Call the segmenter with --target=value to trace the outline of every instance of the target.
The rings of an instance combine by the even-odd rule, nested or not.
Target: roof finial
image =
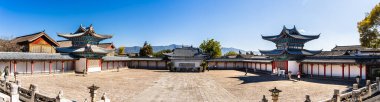
[[[285,25],[283,25],[283,29],[287,29]]]
[[[44,28],[42,32],[45,32],[45,30]]]
[[[296,29],[296,26],[294,25],[293,29]]]

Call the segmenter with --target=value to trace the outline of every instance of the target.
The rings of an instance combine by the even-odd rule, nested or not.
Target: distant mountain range
[[[187,45],[182,45],[170,44],[172,45],[162,46],[152,46],[153,50],[153,52],[157,52],[163,50],[169,49],[171,50],[177,48],[181,48],[183,46],[189,46]],[[235,48],[229,47],[231,48],[228,48],[222,47],[222,54],[224,54],[230,51],[233,51],[238,53],[240,50],[244,55],[247,51]],[[139,46],[134,46],[132,47],[125,47],[125,52],[128,53],[138,53],[141,47]],[[253,51],[255,55],[256,54],[260,54],[256,51]]]

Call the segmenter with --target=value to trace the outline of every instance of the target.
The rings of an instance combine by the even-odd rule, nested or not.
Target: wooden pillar
[[[34,61],[31,61],[31,74],[33,74],[34,70]]]
[[[15,61],[13,61],[14,63],[13,62],[14,66],[14,73],[17,72],[17,62]],[[11,68],[10,67],[10,69],[11,69]]]
[[[262,63],[259,63],[260,65],[259,69],[260,67],[260,72],[262,70],[262,66],[261,65]]]
[[[287,62],[284,64],[286,64],[285,68],[286,66],[285,72],[287,75],[288,71],[288,61],[284,61]]]
[[[49,74],[51,74],[52,68],[52,61],[49,61]]]
[[[108,71],[109,67],[109,61],[107,61],[106,64],[106,68]]]
[[[257,63],[255,63],[255,65],[254,69],[258,70],[257,69],[257,66],[256,68]]]
[[[311,67],[311,77],[313,77],[313,66],[314,64],[312,62]]]
[[[64,73],[64,62],[66,61],[61,61],[61,72]]]
[[[360,74],[359,75],[361,80],[362,78],[362,64],[359,65]]]
[[[343,62],[341,66],[342,68],[342,79],[344,79],[344,67],[345,67]]]
[[[302,63],[300,63],[298,67],[299,67],[299,73],[302,73],[302,68],[303,70],[302,65]]]
[[[306,70],[307,68],[306,74],[309,74],[309,70],[308,67],[309,69],[309,64],[307,62],[306,64]]]
[[[322,66],[324,66],[324,78],[326,78],[326,63]]]
[[[272,64],[272,74],[275,67],[275,62],[274,61],[270,64]]]
[[[103,62],[101,58],[99,61],[99,65],[101,69],[102,70],[103,70],[102,63]]]
[[[112,68],[115,68],[114,63],[116,62],[112,61]]]

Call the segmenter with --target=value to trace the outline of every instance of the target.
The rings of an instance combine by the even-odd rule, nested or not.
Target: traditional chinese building
[[[299,72],[299,64],[302,59],[307,56],[312,56],[317,54],[321,52],[321,50],[308,50],[304,49],[304,44],[309,41],[319,38],[319,35],[304,35],[299,33],[295,27],[291,29],[288,29],[284,26],[280,34],[271,36],[262,36],[263,39],[266,40],[270,41],[276,44],[276,49],[272,50],[260,50],[261,53],[267,56],[269,56],[273,58],[274,62],[273,61],[275,70],[283,70],[286,74],[290,71],[294,73],[292,74],[296,74],[296,72]]]
[[[97,34],[94,29],[92,25],[86,28],[81,25],[80,25],[78,29],[73,33],[69,33],[67,34],[63,33],[59,33],[58,36],[65,38],[71,41],[72,46],[68,47],[63,47],[57,48],[57,51],[63,53],[68,53],[80,59],[76,61],[76,72],[83,72],[83,70],[86,70],[86,72],[90,72],[101,71],[101,60],[102,62],[101,58],[111,51],[104,48],[98,46],[100,41],[111,38],[112,37],[111,35],[107,35]]]
[[[165,54],[166,58],[165,59],[169,60],[174,66],[175,69],[179,71],[180,70],[184,70],[182,71],[189,70],[193,70],[199,68],[200,68],[200,63],[201,65],[202,61],[206,59],[207,55],[203,53],[202,52],[199,48],[193,48],[192,46],[190,47],[175,48],[172,53],[169,53]]]
[[[45,31],[41,31],[36,33],[30,34],[23,36],[18,37],[11,40],[12,43],[16,43],[21,46],[21,51],[23,52],[40,53],[56,53],[56,52],[55,48],[59,46],[59,44],[45,33]]]

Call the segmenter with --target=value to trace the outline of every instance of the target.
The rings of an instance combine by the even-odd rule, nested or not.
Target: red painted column
[[[344,64],[340,65],[342,66],[342,79],[344,79]]]
[[[272,74],[274,69],[275,68],[274,65],[274,60],[271,64],[272,66]]]
[[[109,67],[109,62],[107,60],[107,62],[106,65],[107,63],[106,68],[108,71]]]
[[[33,74],[34,70],[34,61],[31,61],[31,74]]]
[[[359,66],[360,72],[360,76],[359,74],[361,80],[362,78],[362,64],[360,64]]]
[[[259,62],[260,68],[259,66],[260,70],[262,70],[261,62],[260,64]]]
[[[52,68],[52,61],[49,61],[49,74],[51,74]]]
[[[102,71],[103,68],[102,67],[102,62],[103,62],[101,58],[99,61],[99,65]]]
[[[303,73],[302,72],[303,67],[302,69],[302,63],[300,63],[299,66],[299,73]]]
[[[285,64],[287,65],[285,66],[286,68],[285,72],[287,75],[288,71],[288,62],[287,60]]]
[[[313,77],[313,64],[311,64],[311,77]]]
[[[350,64],[348,64],[348,79],[350,79]]]
[[[322,65],[324,66],[324,78],[326,78],[326,64]]]
[[[17,62],[15,60],[13,64],[14,64],[14,73],[17,72]],[[11,68],[10,67],[10,69],[11,69]]]
[[[112,61],[112,68],[115,68],[114,63],[114,61]]]
[[[64,73],[64,62],[66,61],[61,61],[61,72]]]

